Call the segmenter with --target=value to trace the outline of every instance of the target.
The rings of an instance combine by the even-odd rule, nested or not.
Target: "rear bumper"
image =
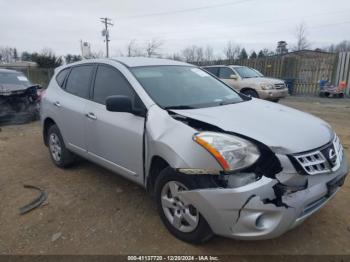
[[[253,183],[237,188],[229,188],[203,189],[181,192],[183,199],[187,202],[195,206],[207,221],[215,234],[232,238],[243,239],[267,239],[277,237],[292,228],[301,223],[308,217],[319,209],[334,196],[348,172],[348,166],[345,157],[340,167],[336,172],[329,174],[314,176],[306,189],[292,193],[283,195],[281,198],[283,205],[277,205],[268,200],[277,199],[273,187],[274,185],[278,184],[278,180],[264,177]],[[335,189],[330,192],[328,185],[330,181],[337,182]]]
[[[288,94],[288,89],[286,88],[282,89],[278,89],[264,90],[257,90],[258,94],[259,94],[259,98],[263,99],[272,100],[283,98],[287,96]]]

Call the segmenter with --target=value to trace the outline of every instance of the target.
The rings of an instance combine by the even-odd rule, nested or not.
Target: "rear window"
[[[67,68],[65,69],[64,69],[58,73],[56,77],[56,82],[57,80],[58,85],[62,87],[65,79],[70,69],[71,68]]]
[[[66,85],[66,91],[70,93],[78,96],[84,98],[89,98],[90,82],[93,69],[93,65],[86,65],[82,66],[79,66],[72,68],[71,72],[68,77]]]
[[[26,76],[19,72],[0,72],[0,84],[5,85],[10,85],[19,86],[19,85],[23,86],[28,87],[32,85],[30,81],[28,80]]]

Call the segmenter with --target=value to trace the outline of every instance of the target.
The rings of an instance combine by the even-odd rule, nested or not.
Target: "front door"
[[[139,99],[129,83],[119,70],[109,65],[99,65],[97,69],[93,90],[92,101],[88,101],[87,108],[87,132],[88,152],[89,156],[92,160],[101,164],[108,168],[137,182],[143,183],[143,142],[144,124],[145,118],[129,113],[107,111],[105,105],[106,97],[114,95],[120,95],[129,96],[134,101],[139,101]],[[135,107],[139,106],[134,103]]]
[[[239,91],[240,90],[238,82],[238,80],[236,79],[231,78],[232,75],[236,75],[238,77],[234,71],[231,68],[227,67],[220,67],[219,74],[219,78],[228,85],[233,88],[237,91]]]

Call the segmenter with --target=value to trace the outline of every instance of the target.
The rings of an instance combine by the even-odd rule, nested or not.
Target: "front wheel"
[[[240,92],[244,93],[243,94],[250,97],[259,98],[259,96],[257,92],[255,90],[251,89],[247,89]]]
[[[175,172],[172,168],[168,167],[161,172],[157,179],[155,189],[155,193],[158,211],[162,221],[166,227],[174,236],[183,241],[196,244],[206,242],[212,238],[213,234],[208,224],[204,218],[195,207],[185,201],[179,194],[182,191],[184,191],[197,188],[197,184],[191,177]]]

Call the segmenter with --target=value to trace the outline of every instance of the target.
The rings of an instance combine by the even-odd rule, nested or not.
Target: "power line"
[[[192,8],[182,9],[175,10],[171,11],[167,11],[155,13],[151,13],[138,15],[130,16],[120,17],[120,20],[126,20],[133,19],[150,17],[157,16],[169,15],[173,14],[184,13],[202,10],[214,8],[223,7],[228,6],[235,5],[252,1],[257,1],[255,0],[239,0],[241,1],[227,2],[220,4],[210,5]]]
[[[226,29],[234,29],[238,27],[248,26],[253,25],[258,25],[270,23],[281,22],[286,22],[291,20],[296,21],[294,20],[301,19],[310,18],[323,16],[332,15],[340,13],[349,13],[350,9],[346,9],[344,10],[339,10],[331,12],[322,12],[311,15],[306,16],[294,17],[275,19],[266,20],[254,22],[244,23],[240,23],[230,26],[226,27]],[[158,33],[157,36],[165,36],[172,35],[172,36],[178,32],[179,31],[166,31],[168,32]],[[206,29],[206,27],[200,26],[201,27],[189,28],[192,32],[197,29]],[[217,37],[212,35],[208,38],[213,37]],[[314,26],[310,27],[308,28],[313,28]],[[174,40],[174,37],[170,38]],[[342,24],[343,22],[339,23]],[[321,27],[323,26],[322,24]]]
[[[109,42],[110,42],[108,26],[113,26],[112,22],[111,24],[111,19],[106,17],[104,18],[100,18],[100,21],[105,25],[105,29],[102,32],[102,34],[105,38],[106,48],[106,56],[108,59],[109,55]]]

